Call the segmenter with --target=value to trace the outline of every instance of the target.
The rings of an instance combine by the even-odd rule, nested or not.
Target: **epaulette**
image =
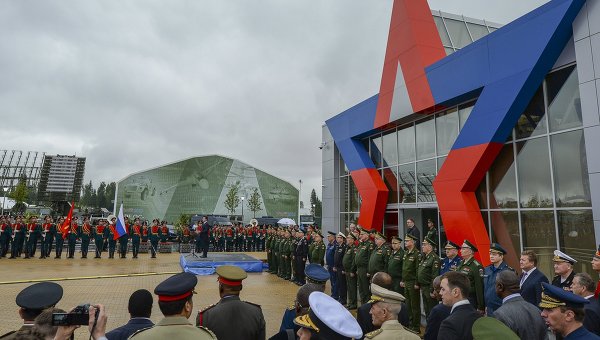
[[[205,307],[199,310],[199,313],[203,313],[213,307],[217,305],[216,303],[214,304],[212,304]]]
[[[128,339],[130,339],[137,335],[138,334],[142,332],[150,329],[154,327],[155,326],[152,326],[148,327],[142,328],[136,331],[132,334],[130,335]]]
[[[477,266],[481,266],[481,265],[475,258],[473,261],[474,265],[475,263]]]
[[[261,309],[261,305],[256,304],[251,302],[245,301],[244,302],[246,303],[254,306],[259,308],[260,309]]]
[[[366,334],[365,333],[365,337],[370,339],[373,338],[383,332],[383,330],[382,329],[379,329],[375,330]]]
[[[197,326],[197,328],[206,332],[214,339],[217,339],[216,334],[215,334],[210,330],[207,328],[203,326]]]

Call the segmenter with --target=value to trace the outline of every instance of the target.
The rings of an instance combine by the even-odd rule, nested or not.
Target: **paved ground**
[[[108,329],[112,329],[128,321],[127,305],[130,294],[137,289],[144,288],[152,292],[156,285],[173,273],[182,271],[179,265],[179,254],[159,254],[158,259],[150,259],[140,253],[140,259],[70,259],[29,259],[0,259],[0,305],[4,308],[0,308],[0,335],[19,327],[21,323],[17,313],[18,308],[14,302],[16,294],[36,280],[54,280],[63,286],[65,292],[63,298],[57,307],[68,309],[83,303],[101,303],[106,305],[109,314]],[[279,327],[283,311],[294,299],[298,286],[268,273],[249,273],[249,277],[244,282],[244,287],[241,295],[243,300],[251,301],[261,305],[265,316],[268,337],[276,333]],[[219,300],[216,276],[198,276],[199,283],[196,288],[197,294],[194,298],[194,311],[191,320],[195,318],[198,309]],[[155,298],[151,319],[155,322],[159,321],[162,317]],[[87,339],[88,333],[82,330],[76,330],[76,339]],[[266,258],[265,253],[249,253],[257,258]],[[16,281],[27,281],[29,282],[13,283]],[[108,276],[101,278],[92,278],[98,276]],[[133,275],[155,273],[151,275]]]

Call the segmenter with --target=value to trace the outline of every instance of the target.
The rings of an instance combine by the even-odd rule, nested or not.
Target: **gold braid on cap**
[[[556,299],[542,292],[541,299],[541,301],[538,307],[550,309],[562,306],[566,306],[566,303]]]
[[[376,295],[372,295],[370,301],[369,299],[368,303],[385,302],[385,299],[381,297]]]
[[[308,314],[304,314],[306,315],[300,316],[295,318],[294,323],[302,327],[311,329],[317,332],[317,333],[321,331],[319,329],[310,318]]]

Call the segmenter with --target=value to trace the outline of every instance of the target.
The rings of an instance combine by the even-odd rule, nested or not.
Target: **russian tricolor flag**
[[[114,236],[115,240],[128,233],[127,232],[125,226],[123,211],[123,203],[121,203],[120,210],[117,218],[116,225],[116,232]]]

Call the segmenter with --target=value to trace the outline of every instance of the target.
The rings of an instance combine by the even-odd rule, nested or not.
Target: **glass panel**
[[[462,131],[462,129],[464,125],[471,113],[473,109],[474,103],[470,103],[459,107],[459,112],[460,128]]]
[[[398,236],[399,230],[398,221],[399,223],[398,216],[398,211],[394,210],[392,211],[386,211],[384,221],[384,233],[388,241],[390,241],[392,236]]]
[[[435,156],[435,140],[434,125],[435,123],[433,117],[427,120],[419,122],[416,126],[416,146],[417,158],[418,160],[428,158]]]
[[[409,125],[411,126],[398,130],[398,137],[399,159],[399,164],[410,162],[413,162],[415,159],[415,130],[413,125]]]
[[[550,167],[547,139],[546,137],[539,138],[517,143],[517,159],[519,178],[519,190],[520,206],[524,208],[549,207],[553,207],[553,198],[551,182]]]
[[[520,139],[547,133],[547,125],[545,115],[545,107],[542,87],[540,87],[527,107],[519,119],[515,128],[516,138]]]
[[[500,153],[495,160],[489,171],[490,191],[492,194],[490,197],[490,209],[505,208],[517,208],[517,198],[516,181],[514,159],[513,148],[513,144],[509,144],[504,146]]]
[[[592,210],[566,210],[564,211],[557,211],[560,250],[573,257],[578,261],[574,266],[574,272],[586,272],[590,273],[593,271],[591,267],[590,260],[594,255],[596,247]]]
[[[447,157],[445,156],[441,157],[438,157],[437,160],[437,168],[439,174],[439,170],[442,168],[443,164]]]
[[[471,23],[467,23],[467,25],[472,36],[474,40],[477,40],[487,35],[488,33],[487,27],[485,26],[480,25]]]
[[[556,203],[557,207],[580,207],[582,206],[591,207],[591,203],[588,172],[585,144],[582,130],[577,130],[551,136],[552,159],[553,163],[556,198]]]
[[[497,30],[499,28],[491,27],[488,26],[488,28],[490,32],[491,33]]]
[[[412,163],[399,166],[398,178],[399,184],[399,203],[415,203],[416,197],[415,174],[415,163]]]
[[[514,250],[518,257],[521,251],[519,227],[518,211],[491,211],[490,213],[492,228],[492,236],[493,242],[497,242],[503,245],[507,251]]]
[[[440,37],[442,41],[443,45],[450,46],[452,45],[450,41],[449,37],[441,17],[433,16],[434,21],[437,27]]]
[[[475,193],[479,206],[482,209],[486,209],[488,208],[487,203],[487,187],[486,180],[485,175]]]
[[[577,72],[576,68],[573,66],[552,73],[548,75],[547,80],[548,104],[549,103],[548,111],[550,124],[550,131],[557,131],[565,129],[578,127],[582,126],[582,121],[581,106]]]
[[[383,166],[386,167],[393,166],[398,164],[398,151],[396,131],[391,132],[383,135]]]
[[[426,160],[428,161],[417,162],[417,178],[418,202],[433,202],[436,200],[432,184],[436,174],[436,165],[435,160]]]
[[[458,127],[459,123],[458,110],[454,108],[440,115],[435,118],[436,124],[437,152],[438,155],[446,155],[450,150],[458,134]]]
[[[383,179],[388,189],[388,198],[387,203],[390,204],[394,203],[398,203],[398,184],[397,175],[398,171],[396,166],[391,168],[386,168],[382,170]]]
[[[381,168],[382,166],[381,159],[382,143],[382,139],[379,135],[379,137],[375,137],[370,139],[370,154],[371,158],[374,163],[376,168]]]
[[[360,196],[352,178],[350,178],[349,183],[349,212],[358,212],[360,208]]]
[[[446,54],[449,55],[453,53],[454,53],[454,49],[450,47],[445,47]]]
[[[348,175],[348,169],[344,161],[342,155],[341,157],[341,153],[338,153],[340,166],[340,176]]]
[[[341,177],[340,182],[340,212],[346,212],[348,211],[349,203],[349,197],[348,193],[349,187],[349,181],[351,181],[350,177],[348,176],[346,177]]]
[[[455,48],[462,48],[471,43],[472,42],[466,27],[465,22],[445,18],[444,20],[448,29],[451,39]]]
[[[556,248],[556,235],[554,217],[554,211],[521,211],[521,217],[523,241],[523,248],[535,251],[538,257],[538,263],[537,268],[541,270],[546,276],[550,278],[554,276],[553,265],[553,252]]]

